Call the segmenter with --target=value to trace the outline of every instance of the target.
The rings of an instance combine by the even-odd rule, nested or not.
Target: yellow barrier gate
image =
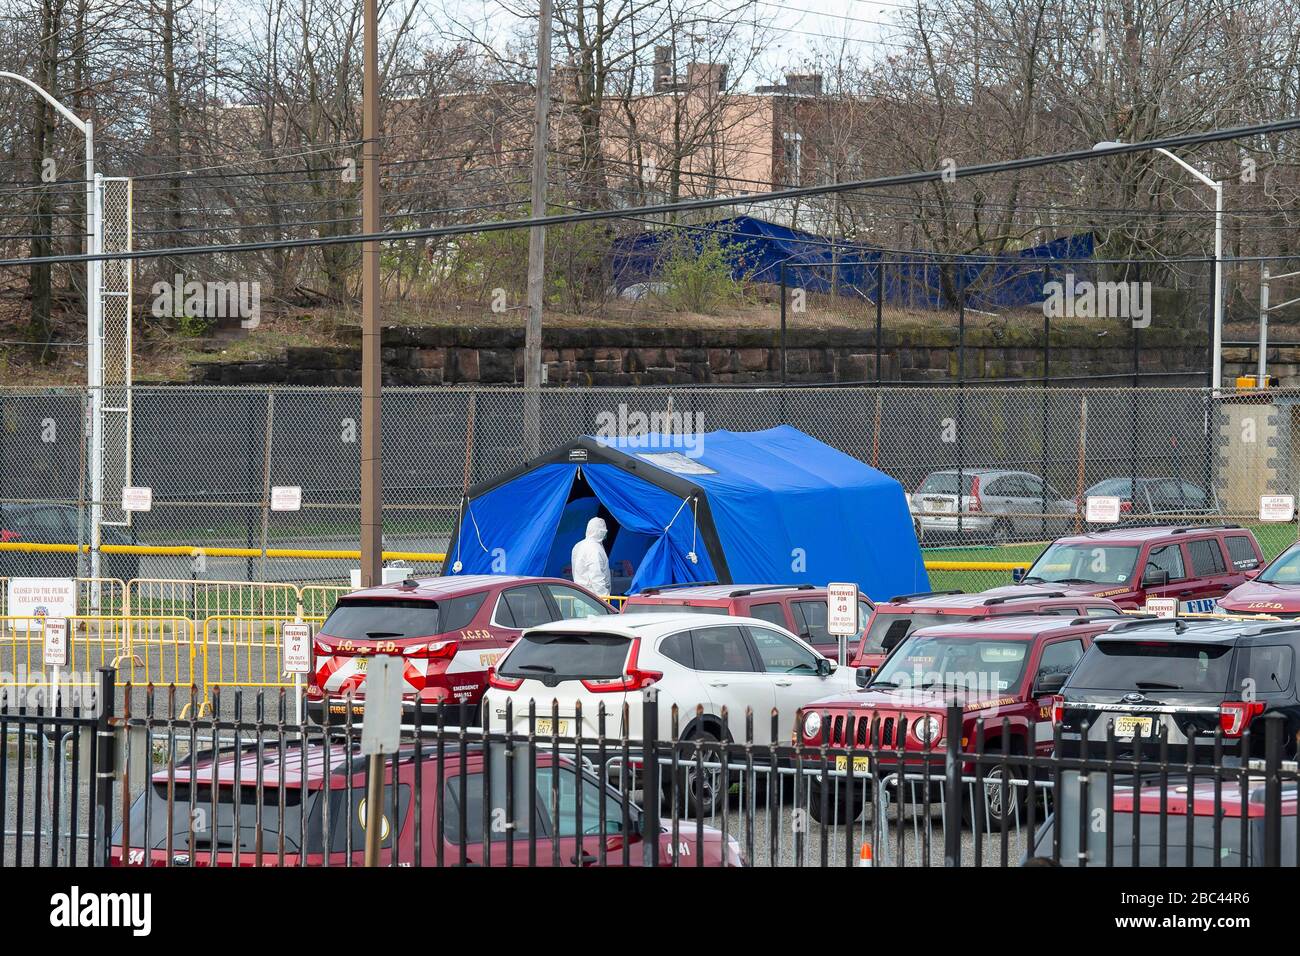
[[[293,677],[285,673],[282,655],[281,629],[284,624],[309,623],[314,633],[324,618],[318,617],[235,615],[218,615],[204,619],[199,647],[202,658],[201,673],[205,697],[215,687],[290,688],[296,686]]]
[[[78,596],[78,609],[88,613],[117,614],[124,612],[125,584],[121,579],[102,577],[76,577]],[[9,615],[8,598],[10,577],[0,576],[0,616]]]
[[[178,617],[80,616],[67,618],[67,663],[60,667],[60,684],[72,687],[96,687],[96,669],[111,666],[117,668],[117,685],[175,684],[185,688],[195,683],[197,676],[193,621]],[[53,666],[44,661],[44,618],[0,616],[0,669],[3,673],[2,683],[18,686],[39,686],[49,684]]]
[[[299,613],[300,591],[294,584],[193,579],[133,579],[126,584],[126,613],[150,615],[181,615],[197,621],[220,615],[290,617]]]
[[[351,587],[343,585],[306,585],[299,588],[301,613],[304,615],[325,618],[330,613],[339,597],[352,591]]]

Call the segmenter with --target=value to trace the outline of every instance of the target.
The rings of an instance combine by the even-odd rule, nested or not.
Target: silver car
[[[1013,540],[1055,536],[1066,530],[1064,517],[1076,515],[1076,503],[1062,496],[1040,477],[1027,472],[985,468],[938,471],[931,473],[908,499],[914,521],[923,535],[957,535],[1000,543]],[[959,475],[962,489],[958,494]]]

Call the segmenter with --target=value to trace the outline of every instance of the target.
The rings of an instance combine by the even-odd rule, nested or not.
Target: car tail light
[[[516,690],[522,686],[523,678],[513,679],[507,679],[498,675],[495,666],[488,667],[488,683],[490,687],[511,691]]]
[[[458,649],[458,640],[452,639],[432,642],[427,645],[422,645],[404,649],[402,652],[405,657],[416,659],[449,660],[455,657]]]
[[[637,690],[655,683],[664,676],[661,672],[638,668],[638,659],[640,639],[635,637],[631,643],[631,647],[622,678],[598,679],[582,679],[582,683],[587,690],[594,692],[623,692]]]
[[[1063,695],[1052,695],[1050,706],[1053,725],[1059,725],[1063,723],[1065,699]]]
[[[1120,511],[1123,513],[1131,513],[1133,509],[1133,503],[1129,500],[1122,500],[1120,504]]]
[[[982,503],[979,495],[980,489],[980,478],[977,476],[972,476],[971,481],[969,501],[969,511],[976,512],[981,511]]]
[[[1221,703],[1219,712],[1220,724],[1224,737],[1240,737],[1245,731],[1253,718],[1263,712],[1265,704],[1261,701],[1226,701]]]

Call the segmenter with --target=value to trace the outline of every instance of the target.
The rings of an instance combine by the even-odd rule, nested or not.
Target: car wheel
[[[1006,783],[1006,800],[1003,799],[1004,767],[1000,764],[996,764],[985,769],[981,777],[980,788],[983,792],[983,815],[981,825],[987,824],[989,828],[999,830],[1016,824],[1023,819],[1027,800],[1027,787]],[[966,825],[972,825],[977,810],[975,789],[971,787],[966,795],[964,814]],[[1013,764],[1007,764],[1005,780],[1024,779],[1025,774],[1024,768]]]
[[[855,781],[850,795],[848,784],[836,783],[825,784],[812,780],[809,786],[809,798],[808,809],[810,817],[820,825],[854,824],[862,814],[865,803],[865,784]],[[825,798],[825,809],[823,809],[823,794]]]
[[[677,789],[679,810],[683,815],[698,818],[709,818],[720,811],[729,791],[729,777],[725,770],[708,767],[699,768],[696,752],[700,753],[705,764],[721,762],[725,754],[717,736],[708,731],[699,730],[694,732],[686,739],[694,742],[698,748],[690,748],[688,757],[681,759],[679,764]]]

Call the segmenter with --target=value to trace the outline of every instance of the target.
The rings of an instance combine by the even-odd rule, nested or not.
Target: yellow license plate
[[[858,757],[856,755],[853,759],[853,774],[863,774],[869,771],[869,758],[865,756]],[[836,758],[836,772],[846,772],[848,767],[848,759],[847,755],[838,755]]]
[[[1122,716],[1116,719],[1115,728],[1116,737],[1150,736],[1153,723],[1152,717]]]
[[[540,718],[536,720],[536,733],[539,735],[551,735],[557,732],[560,737],[568,736],[569,732],[569,721],[564,719],[558,720],[558,732],[554,728],[555,721],[550,718]]]
[[[368,666],[368,658],[364,657],[357,657],[355,660],[355,673],[366,673]]]

